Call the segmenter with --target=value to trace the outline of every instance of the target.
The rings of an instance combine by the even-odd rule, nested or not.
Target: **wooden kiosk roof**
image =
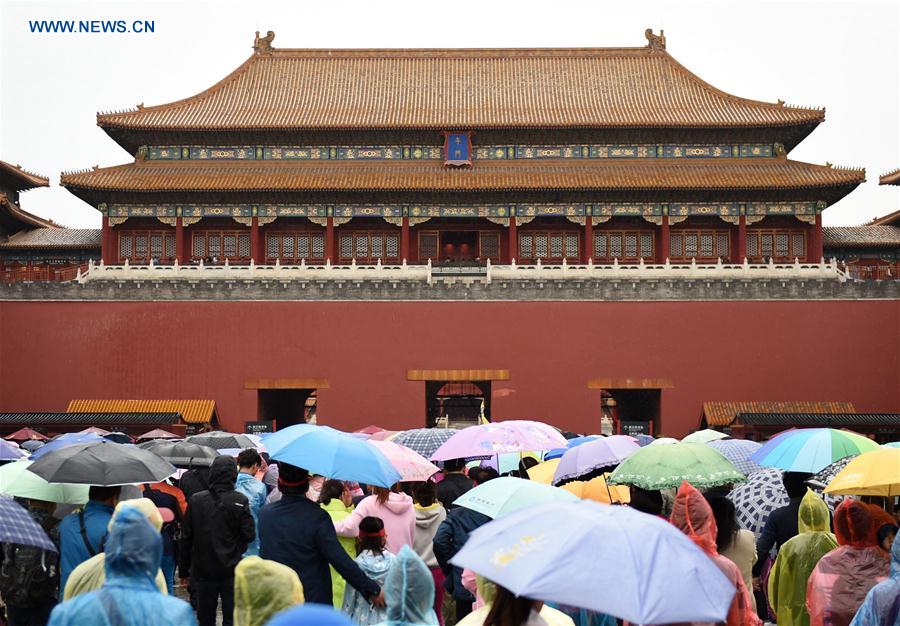
[[[791,107],[737,97],[711,86],[683,66],[652,40],[649,46],[630,48],[509,49],[275,49],[268,44],[256,46],[253,54],[233,72],[206,90],[179,101],[127,111],[99,113],[96,122],[105,129],[138,130],[462,129],[515,128],[746,128],[815,125],[824,120],[824,109]]]

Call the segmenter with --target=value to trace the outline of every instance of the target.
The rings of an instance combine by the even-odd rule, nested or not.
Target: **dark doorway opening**
[[[478,424],[483,411],[485,418],[490,422],[491,381],[460,381],[456,382],[440,381],[426,381],[426,427],[434,427],[440,422],[446,421],[446,427],[461,428]]]
[[[623,425],[632,424],[647,423],[647,434],[657,435],[660,425],[661,389],[607,389],[608,395],[612,402],[606,401],[609,405],[609,412],[613,417],[618,430],[625,432],[629,430]]]
[[[282,429],[292,425],[306,423],[310,415],[310,410],[315,414],[315,405],[316,389],[258,389],[258,420],[263,421],[274,421],[278,429]],[[311,409],[308,405],[310,400],[313,400]]]
[[[475,260],[478,256],[478,233],[474,231],[446,231],[441,233],[441,259],[453,261],[470,261]]]

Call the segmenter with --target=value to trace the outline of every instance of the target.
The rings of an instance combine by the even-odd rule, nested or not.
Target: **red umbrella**
[[[353,432],[360,433],[364,434],[373,435],[377,433],[384,432],[386,429],[373,425],[370,425],[366,427]]]
[[[48,437],[30,428],[23,428],[7,436],[6,440],[19,441],[34,440],[47,441]]]
[[[136,439],[140,440],[169,439],[180,439],[179,435],[166,431],[162,429],[154,429],[141,435]]]

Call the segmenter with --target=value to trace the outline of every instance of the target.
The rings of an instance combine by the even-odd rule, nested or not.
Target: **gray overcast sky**
[[[52,187],[22,194],[23,208],[68,226],[99,227],[99,213],[58,186],[59,171],[125,163],[132,158],[95,125],[95,112],[163,103],[195,94],[224,77],[250,55],[254,31],[275,30],[275,47],[474,47],[643,46],[645,27],[665,28],[669,53],[699,76],[719,88],[736,95],[773,102],[780,98],[792,105],[826,106],[826,122],[789,155],[795,160],[866,167],[868,182],[825,212],[825,225],[854,225],[900,208],[900,189],[877,186],[878,175],[900,166],[900,0],[828,2],[814,1],[617,1],[525,0],[379,1],[207,2],[185,1],[53,2],[0,0],[0,158],[50,177]],[[27,21],[38,19],[154,19],[154,34],[32,34]]]

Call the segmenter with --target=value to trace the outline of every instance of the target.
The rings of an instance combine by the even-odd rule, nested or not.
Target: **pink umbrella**
[[[138,440],[167,439],[179,439],[180,437],[173,433],[166,431],[162,429],[154,429],[139,436]]]
[[[370,436],[370,440],[377,441],[388,441],[392,439],[399,434],[400,431],[382,430],[382,431],[375,433]]]
[[[528,451],[541,451],[566,446],[566,440],[557,430],[543,423],[525,420],[511,420],[468,427],[458,432],[437,449],[431,458],[432,462],[460,458],[485,458],[504,453]]]
[[[390,463],[401,475],[401,482],[425,481],[438,472],[439,468],[417,453],[410,449],[392,442],[369,439],[368,443],[383,453]]]
[[[78,432],[84,434],[92,433],[102,437],[110,434],[110,432],[95,426],[92,426]]]
[[[356,433],[360,433],[369,435],[373,435],[377,433],[385,431],[386,430],[382,428],[374,425],[370,425],[364,428],[354,431]]]
[[[48,437],[30,428],[22,428],[7,436],[6,439],[16,441],[26,441],[30,440],[47,441]]]
[[[600,468],[617,465],[641,448],[632,437],[624,435],[614,435],[591,441],[567,450],[562,457],[554,474],[553,482],[554,486],[561,481],[578,477]]]

